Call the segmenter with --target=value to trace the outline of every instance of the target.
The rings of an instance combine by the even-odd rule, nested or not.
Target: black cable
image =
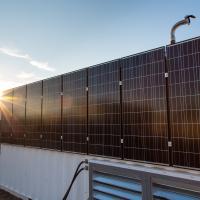
[[[75,172],[74,175],[75,177],[75,175],[78,171],[81,165],[85,163],[85,161],[81,161],[77,167]]]
[[[66,200],[68,196],[72,186],[78,175],[84,170],[85,170],[85,167],[80,168],[82,169],[76,171],[76,173],[75,173],[70,185],[68,189],[63,198],[63,200]],[[77,169],[78,169],[78,168],[77,167]]]
[[[80,162],[78,166],[77,167],[71,182],[69,188],[68,188],[66,193],[65,194],[63,198],[63,200],[66,200],[68,196],[72,186],[76,178],[80,173],[82,171],[86,168],[85,167],[80,169],[80,170],[78,169],[82,166],[81,165],[85,163],[86,165],[88,162],[87,158],[86,160]]]

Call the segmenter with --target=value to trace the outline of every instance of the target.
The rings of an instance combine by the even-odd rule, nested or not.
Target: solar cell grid
[[[12,125],[11,127],[12,117],[12,108],[13,92],[12,90],[8,90],[3,93],[2,98],[0,102],[1,116],[1,142],[11,143]]]
[[[196,168],[200,168],[200,109],[199,111],[200,105],[200,38],[193,40],[185,41],[172,46],[167,47],[168,60],[169,80],[169,91],[170,113],[170,117],[171,119],[170,124],[172,137],[173,151],[173,161],[174,165]]]
[[[66,74],[63,77],[63,150],[68,151],[86,153],[87,151],[87,145],[86,141],[87,133],[87,93],[86,89],[87,85],[87,70],[85,69],[83,70],[82,70]]]
[[[26,86],[20,86],[22,87],[15,88],[13,94],[13,112],[12,125],[12,129],[13,135],[12,140],[14,144],[24,145],[25,143],[24,135],[26,130],[25,123],[25,112],[26,94]]]
[[[166,86],[164,74],[165,74],[165,52],[163,46],[162,48],[131,56],[122,60],[122,78],[123,84],[122,88],[123,116],[124,153],[125,159],[130,159],[139,160],[162,163],[168,163],[168,148],[167,144],[168,140],[166,102]]]
[[[60,150],[61,148],[61,137],[62,133],[61,114],[61,76],[60,76],[52,78],[43,81],[43,91],[42,122],[42,146],[43,148],[56,149]]]
[[[42,81],[27,85],[27,95],[26,114],[26,145],[40,147],[41,143],[40,142],[40,135],[42,134],[41,123],[41,105],[42,87]]]
[[[92,67],[88,69],[88,89],[89,87],[88,96],[88,119],[89,149],[89,153],[92,154],[107,156],[116,157],[121,157],[121,145],[120,141],[121,137],[120,120],[120,101],[119,70],[119,65],[118,61],[112,62]]]

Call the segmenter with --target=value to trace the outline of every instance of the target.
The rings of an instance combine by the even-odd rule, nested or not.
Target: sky
[[[79,69],[110,60],[169,44],[170,40],[170,30],[174,23],[181,19],[188,14],[193,14],[198,18],[192,21],[191,26],[184,26],[177,30],[176,35],[178,41],[184,40],[190,38],[200,36],[200,0],[194,0],[121,0],[47,0],[43,1],[39,0],[0,0],[0,91],[10,88]]]

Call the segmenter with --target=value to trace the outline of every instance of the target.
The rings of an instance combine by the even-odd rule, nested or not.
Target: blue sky
[[[21,0],[17,1],[9,0],[1,0],[0,15],[0,90],[31,82],[85,67],[120,57],[165,45],[169,43],[169,35],[171,27],[174,23],[181,19],[187,14],[193,14],[197,16],[197,19],[193,20],[191,26],[185,26],[180,28],[177,32],[177,40],[179,41],[200,35],[200,0],[153,0],[149,1],[141,0],[51,0]]]

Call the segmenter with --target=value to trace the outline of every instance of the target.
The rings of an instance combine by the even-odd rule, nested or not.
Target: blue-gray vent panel
[[[121,199],[128,200],[142,200],[142,187],[141,183],[137,180],[122,176],[118,176],[105,173],[98,172],[94,172],[93,175],[92,182],[93,180],[93,189],[92,187],[93,193],[93,199],[98,200],[110,200],[112,199],[117,200]]]
[[[177,200],[200,200],[200,193],[198,194],[195,192],[190,191],[181,189],[177,189],[164,186],[157,186],[153,187],[153,199],[156,200],[164,199]]]

